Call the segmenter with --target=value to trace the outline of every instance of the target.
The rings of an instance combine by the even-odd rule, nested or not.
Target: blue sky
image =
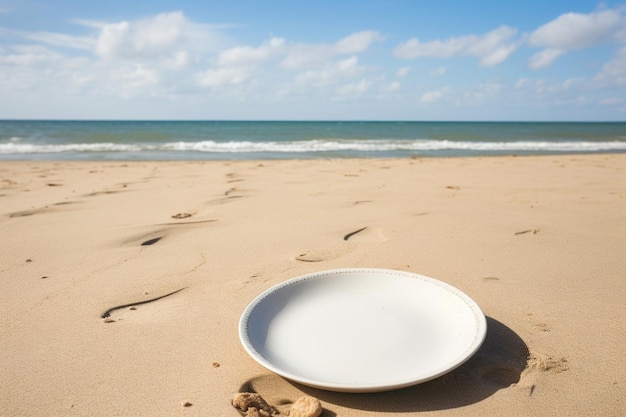
[[[112,1],[108,2],[0,0],[0,119],[62,119],[389,120],[626,120],[626,2],[560,1],[426,1],[411,0],[311,1]]]

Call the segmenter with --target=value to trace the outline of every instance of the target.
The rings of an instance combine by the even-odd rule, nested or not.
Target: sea
[[[98,121],[0,120],[0,160],[263,160],[286,159],[447,157],[506,155],[582,154],[597,153],[626,153],[626,122],[445,122],[377,121]]]

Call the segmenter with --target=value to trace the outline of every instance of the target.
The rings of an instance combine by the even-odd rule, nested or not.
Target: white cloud
[[[43,45],[15,45],[0,53],[0,95],[8,99],[13,94],[24,95],[30,102],[45,103],[44,97],[67,97],[79,88],[87,84],[86,77],[91,70],[91,62],[83,58],[69,58]],[[26,107],[38,107],[36,105]]]
[[[284,38],[272,38],[269,42],[265,42],[260,46],[256,48],[244,46],[235,47],[221,52],[218,57],[218,64],[223,66],[234,65],[242,65],[258,63],[267,59],[284,48],[285,42]]]
[[[163,62],[163,67],[172,70],[180,70],[185,68],[189,66],[190,62],[190,55],[188,51],[181,50],[175,53]]]
[[[173,12],[169,13],[163,13],[147,18],[131,22],[125,21],[114,23],[104,23],[89,21],[77,21],[89,27],[95,28],[99,31],[95,44],[95,53],[104,59],[137,61],[161,59],[174,56],[183,51],[210,51],[215,49],[219,39],[219,35],[207,25],[196,24],[188,20],[182,12]]]
[[[381,62],[371,65],[374,50],[385,38],[376,31],[357,31],[335,41],[313,44],[276,36],[245,44],[225,37],[219,26],[192,22],[182,12],[164,13],[137,20],[117,21],[74,20],[83,32],[23,31],[0,28],[0,96],[6,98],[0,107],[6,115],[18,115],[12,103],[20,103],[23,115],[61,115],[61,107],[67,117],[81,116],[91,109],[93,116],[109,108],[110,114],[131,117],[138,114],[173,117],[219,117],[202,109],[218,109],[221,115],[234,111],[233,117],[300,117],[304,114],[346,116],[345,109],[369,111],[364,117],[413,117],[412,106],[417,106],[427,114],[439,117],[436,109],[443,109],[452,117],[486,117],[510,109],[509,116],[531,108],[549,109],[593,103],[605,114],[626,103],[621,97],[626,86],[626,47],[619,42],[626,42],[624,19],[618,24],[611,23],[616,11],[604,15],[600,12],[580,16],[593,24],[577,28],[571,21],[571,14],[560,16],[528,35],[519,36],[514,28],[503,26],[486,33],[439,39],[423,42],[416,38],[398,45],[394,51],[395,57],[407,59],[423,57],[442,58],[469,57],[485,66],[495,66],[505,61],[522,45],[535,48],[527,67],[532,69],[545,68],[573,49],[613,42],[622,48],[605,64],[600,63],[595,77],[567,78],[586,73],[580,68],[555,74],[553,79],[534,79],[524,67],[517,73],[499,73],[493,80],[486,80],[484,71],[469,71],[460,75],[444,62]],[[334,101],[356,99],[359,106],[335,106]],[[445,74],[447,88],[432,78]],[[430,84],[417,89],[420,77]],[[50,104],[63,95],[62,104]],[[10,44],[12,36],[23,44]],[[36,102],[39,113],[29,109]],[[305,106],[311,113],[302,113]]]
[[[281,66],[287,69],[294,70],[323,66],[333,57],[332,51],[332,47],[316,45],[299,44],[291,46],[285,58],[281,61]]]
[[[329,62],[337,55],[341,55],[354,54],[366,51],[372,43],[383,39],[379,32],[371,31],[363,31],[351,34],[344,38],[333,44],[300,44],[290,45],[286,50],[286,55],[281,64],[284,68],[294,70],[324,66]]]
[[[492,99],[498,97],[505,87],[504,85],[498,82],[488,81],[477,86],[467,93],[467,97],[474,102],[478,100],[482,101]]]
[[[395,81],[390,84],[382,87],[383,91],[388,93],[391,92],[395,92],[399,90],[401,86],[401,83],[397,81]]]
[[[367,91],[371,87],[371,82],[365,79],[361,79],[359,82],[351,83],[345,85],[338,89],[338,93],[341,97],[346,98],[352,98],[357,97],[361,95]]]
[[[209,87],[238,84],[251,77],[247,71],[230,69],[214,68],[205,71],[199,70],[198,65],[221,44],[219,34],[212,26],[195,23],[186,18],[182,12],[172,12],[159,14],[138,20],[107,23],[97,21],[79,20],[74,22],[95,30],[94,38],[92,68],[93,76],[107,84],[101,87],[102,91],[117,91],[122,97],[137,96],[143,87],[145,95],[154,95],[167,91],[175,93],[177,89],[189,90],[191,83]],[[145,77],[145,82],[138,81],[140,77]]]
[[[431,70],[429,73],[431,76],[436,77],[441,76],[445,74],[447,70],[445,66],[444,68],[443,66]]]
[[[128,36],[129,27],[129,23],[124,21],[120,23],[105,25],[102,29],[97,41],[95,50],[96,54],[106,58],[121,56],[120,49],[127,45],[127,41],[125,40]],[[128,55],[133,56],[129,53],[125,53],[122,55]]]
[[[561,15],[557,18],[541,26],[529,35],[528,41],[531,46],[540,46],[557,49],[570,50],[584,48],[596,45],[612,39],[619,28],[623,28],[624,24],[624,20],[618,11],[614,10],[605,10],[587,14],[569,13]]]
[[[5,33],[38,43],[27,46],[11,46],[9,52],[0,52],[0,63],[17,67],[15,76],[22,92],[30,89],[35,96],[42,88],[42,82],[48,91],[79,92],[90,97],[129,97],[175,96],[180,93],[193,95],[196,91],[193,87],[199,84],[213,87],[226,84],[233,85],[249,79],[250,75],[247,71],[215,68],[203,72],[200,66],[219,47],[229,46],[230,42],[217,42],[223,38],[213,26],[193,23],[181,12],[159,14],[135,21],[107,22],[79,20],[73,21],[87,28],[91,33],[86,36],[74,36],[43,31],[30,33],[4,29]],[[77,51],[70,56],[60,48],[73,48]],[[3,91],[7,92],[15,89],[9,84],[3,84]],[[24,71],[25,67],[34,68],[30,71]]]
[[[517,47],[517,43],[511,40],[517,32],[516,29],[503,25],[496,29],[482,35],[470,35],[459,37],[450,38],[444,41],[440,40],[436,40],[428,42],[421,42],[418,38],[414,38],[402,43],[395,48],[393,52],[396,57],[404,59],[412,59],[421,57],[449,58],[457,56],[473,56],[479,58],[482,66],[494,66],[499,64],[506,60]]]
[[[375,42],[382,40],[382,36],[376,31],[355,32],[333,43],[321,44],[291,43],[281,37],[273,37],[255,46],[245,45],[233,46],[235,42],[222,36],[217,25],[198,24],[187,19],[182,12],[160,13],[137,20],[105,22],[96,20],[72,20],[86,29],[86,34],[79,36],[44,31],[28,32],[0,28],[2,34],[32,41],[30,46],[8,46],[0,49],[0,63],[12,73],[3,74],[2,92],[31,89],[35,95],[44,83],[49,91],[64,91],[93,97],[125,98],[198,96],[198,86],[212,88],[243,86],[248,87],[247,92],[266,90],[274,95],[276,91],[309,92],[320,86],[336,88],[323,90],[331,99],[337,92],[346,96],[360,94],[371,87],[366,80],[358,80],[365,69],[360,66],[356,54],[364,52]],[[298,75],[286,74],[285,69],[304,69]],[[10,79],[20,80],[13,88]],[[71,54],[61,48],[76,49]]]
[[[530,81],[529,79],[525,78],[520,78],[515,82],[514,87],[516,89],[522,89],[529,85]]]
[[[197,75],[198,85],[205,87],[217,87],[225,85],[233,85],[240,84],[246,81],[251,77],[247,70],[240,68],[217,68],[205,71]]]
[[[340,40],[333,45],[333,52],[336,54],[355,54],[367,50],[371,44],[377,41],[381,41],[383,38],[377,31],[360,31],[352,34]]]
[[[563,91],[564,90],[569,90],[577,88],[585,83],[585,79],[581,77],[575,77],[573,78],[569,78],[562,82]]]
[[[18,45],[12,47],[13,53],[9,53],[5,55],[0,55],[0,64],[21,67],[46,66],[60,63],[63,59],[64,56],[46,47],[39,45]]]
[[[572,94],[577,94],[586,91],[590,91],[588,80],[581,78],[570,78],[563,81],[557,80],[540,79],[520,78],[513,84],[516,94],[521,94],[534,99],[540,99],[544,100],[551,99],[557,99],[564,100]],[[493,91],[507,91],[504,85]],[[550,102],[545,102],[545,104]]]
[[[361,72],[358,63],[358,59],[355,55],[346,59],[339,61],[330,63],[324,66],[324,68],[317,70],[310,70],[297,75],[295,79],[296,84],[303,85],[323,86],[335,83],[342,79],[355,76]]]
[[[210,86],[240,83],[250,79],[253,71],[261,72],[267,69],[267,65],[260,68],[259,64],[274,59],[280,60],[280,66],[288,70],[309,69],[295,76],[294,81],[297,89],[307,86],[328,86],[358,75],[361,71],[356,54],[342,60],[334,61],[334,57],[351,52],[355,53],[365,51],[371,44],[382,37],[375,31],[364,31],[351,34],[333,44],[289,44],[284,38],[273,38],[257,47],[245,46],[237,46],[221,52],[216,59],[217,68],[211,69],[198,78],[201,85]],[[351,89],[356,92],[363,87],[363,83],[346,84],[342,94]]]
[[[553,48],[548,48],[533,55],[530,60],[528,66],[532,69],[538,69],[550,66],[555,60],[566,52],[565,50]]]
[[[0,31],[8,35],[15,36],[43,43],[48,45],[69,48],[87,50],[91,50],[95,44],[95,38],[84,36],[73,36],[60,33],[46,32],[45,31],[39,32],[26,32],[4,28],[0,28]]]
[[[70,75],[74,85],[78,87],[82,87],[90,84],[95,81],[96,81],[96,79],[95,75],[91,74],[74,73],[74,74]]]
[[[602,88],[601,85],[586,77],[574,77],[563,80],[521,78],[514,85],[514,91],[510,101],[517,100],[521,102],[531,103],[538,108],[548,109],[553,110],[557,107],[577,107],[587,104],[599,103],[607,97],[613,97],[617,94],[615,89],[610,89]],[[500,89],[503,94],[512,91],[504,87]]]
[[[123,86],[120,91],[123,97],[128,98],[133,96],[138,93],[141,94],[146,87],[153,87],[159,84],[159,76],[157,72],[142,65],[137,64],[132,67],[134,68],[124,68],[111,72],[111,79],[115,84]]]
[[[216,59],[217,67],[198,73],[196,77],[198,84],[205,87],[217,87],[227,85],[237,85],[251,80],[256,69],[257,65],[282,52],[285,46],[285,40],[282,38],[273,38],[257,47],[243,46],[234,47],[221,52]]]
[[[604,64],[604,65],[595,77],[594,80],[602,86],[626,86],[626,47],[622,47],[611,60]]]
[[[437,90],[433,90],[423,93],[420,98],[420,102],[427,104],[431,104],[437,101],[439,101],[447,95],[451,91],[450,87],[444,87]]]
[[[402,67],[397,70],[396,75],[399,78],[403,78],[407,76],[410,73],[411,69],[411,68],[407,66],[403,67]]]
[[[545,99],[547,95],[555,94],[561,87],[556,83],[543,79],[536,79],[522,78],[515,81],[514,87],[517,93],[531,97]]]
[[[624,104],[624,99],[623,99],[619,97],[608,97],[610,98],[601,99],[599,102],[600,105],[607,106],[612,106]]]
[[[516,44],[510,43],[512,44],[503,45],[499,46],[483,55],[479,51],[478,56],[483,57],[480,61],[480,65],[487,67],[492,67],[498,65],[506,60],[517,48]]]
[[[590,47],[613,41],[619,41],[626,26],[626,21],[617,10],[604,10],[588,14],[570,13],[563,14],[532,32],[528,37],[528,42],[530,46],[546,48],[532,56],[528,66],[532,69],[540,69],[551,65],[556,59],[569,51]]]

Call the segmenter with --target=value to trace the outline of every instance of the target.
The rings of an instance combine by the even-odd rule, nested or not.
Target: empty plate
[[[239,335],[245,350],[262,366],[288,379],[310,386],[334,391],[353,392],[385,391],[408,386],[431,380],[459,366],[473,355],[483,342],[486,332],[486,320],[479,306],[460,290],[438,280],[413,273],[381,269],[338,269],[309,274],[286,281],[267,290],[254,299],[243,312],[239,325]]]

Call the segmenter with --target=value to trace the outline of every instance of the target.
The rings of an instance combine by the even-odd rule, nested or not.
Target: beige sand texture
[[[626,155],[565,156],[204,162],[0,162],[0,416],[239,416],[231,401],[236,392],[257,392],[279,411],[306,394],[320,399],[324,416],[418,415],[453,416],[626,416]],[[490,325],[484,346],[468,362],[445,376],[420,385],[386,393],[362,394],[332,393],[293,384],[260,367],[241,348],[236,327],[242,310],[260,292],[289,278],[316,271],[347,267],[372,267],[405,270],[437,278],[461,289],[481,305]]]

